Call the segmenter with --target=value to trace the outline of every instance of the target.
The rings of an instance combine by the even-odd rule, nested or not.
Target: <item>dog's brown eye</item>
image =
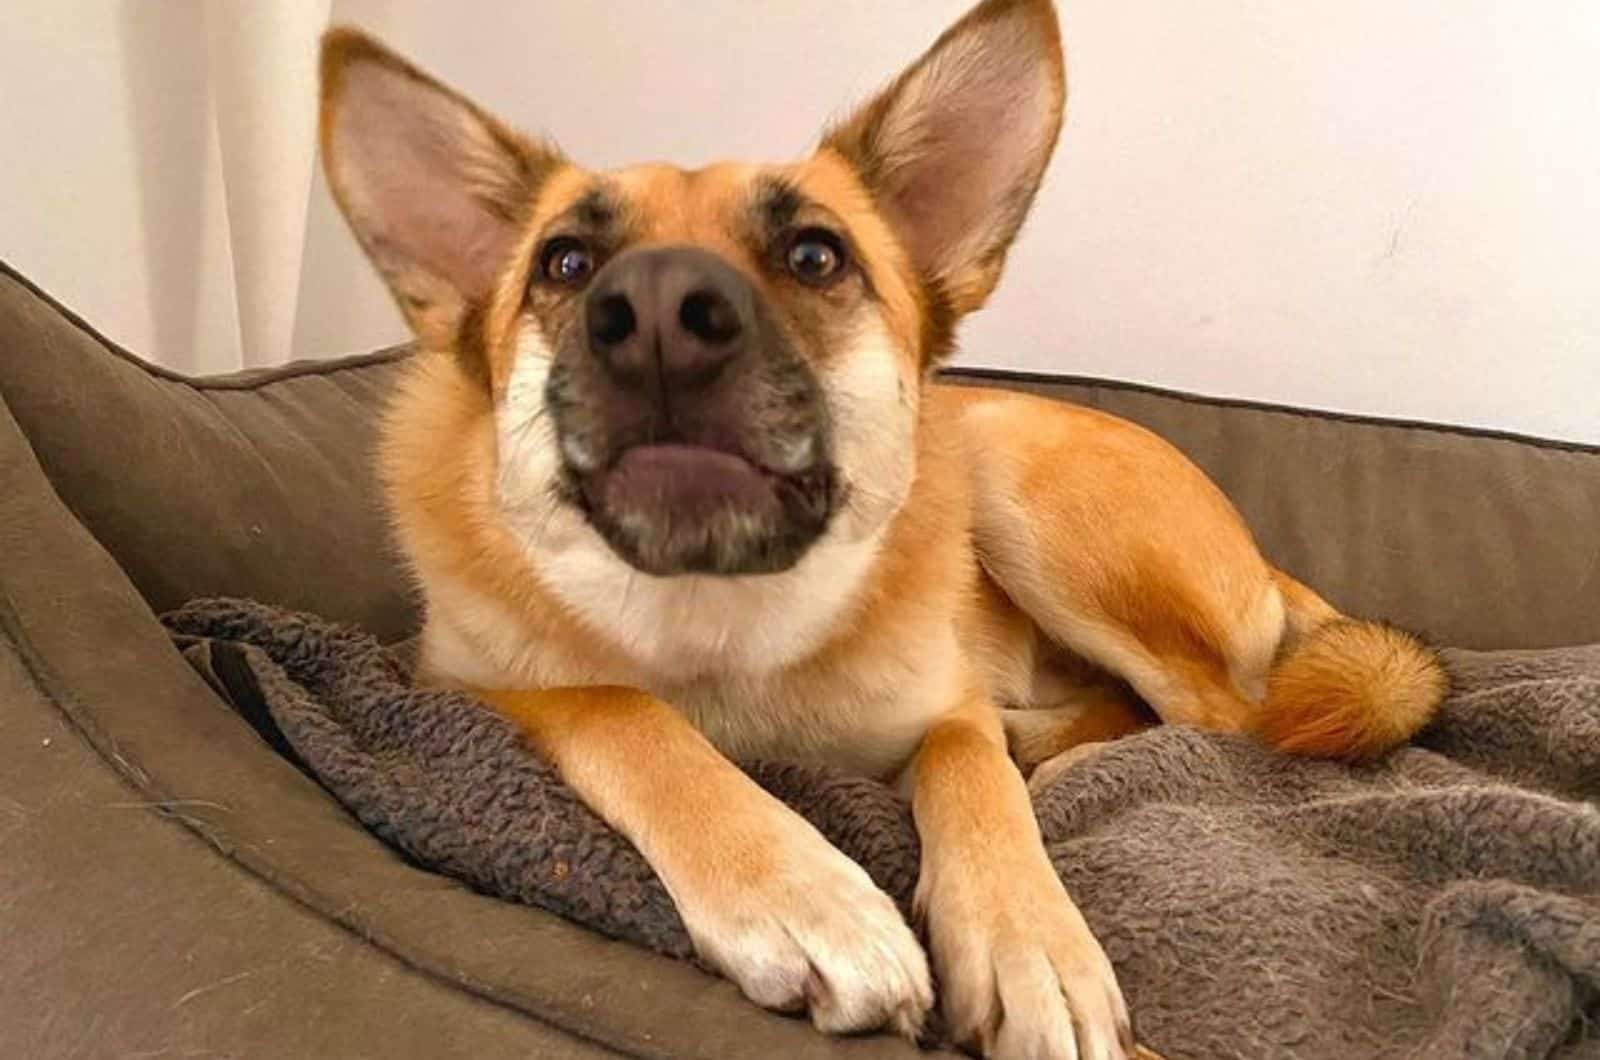
[[[845,252],[842,242],[832,233],[822,229],[808,229],[799,233],[790,245],[787,256],[787,265],[792,274],[802,281],[812,284],[823,284],[835,278],[845,265]]]
[[[545,247],[541,256],[541,271],[545,278],[554,283],[569,286],[580,286],[587,281],[594,269],[594,260],[591,251],[578,240],[570,238],[558,238],[550,241]]]

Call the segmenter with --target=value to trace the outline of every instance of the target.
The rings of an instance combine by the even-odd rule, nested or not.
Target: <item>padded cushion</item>
[[[25,1056],[106,1056],[160,1049],[254,1055],[599,1055],[738,1057],[917,1056],[908,1045],[884,1038],[829,1042],[799,1023],[754,1010],[731,985],[532,910],[489,899],[404,862],[253,734],[184,664],[151,613],[199,595],[244,595],[317,612],[397,639],[415,627],[406,584],[387,547],[367,465],[374,412],[398,367],[399,353],[191,383],[135,361],[10,272],[0,268],[0,703],[0,934],[16,941],[0,957],[0,1020]],[[1236,497],[1271,556],[1348,607],[1427,627],[1455,644],[1518,646],[1600,640],[1600,609],[1593,606],[1600,570],[1600,456],[1595,450],[1242,406],[1086,382],[991,378],[1068,396],[1152,425],[1191,453]]]
[[[402,638],[417,625],[407,579],[387,544],[385,522],[369,474],[376,412],[400,366],[401,350],[340,361],[193,381],[144,363],[108,341],[0,264],[0,393],[60,497],[118,561],[153,608],[164,612],[200,595],[222,594],[274,600],[356,622],[387,640]]]

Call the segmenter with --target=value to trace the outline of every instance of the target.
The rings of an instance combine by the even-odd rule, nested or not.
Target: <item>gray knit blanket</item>
[[[1600,1060],[1600,646],[1536,652],[1447,653],[1456,686],[1437,723],[1412,746],[1376,764],[1357,768],[1280,756],[1244,740],[1167,726],[1117,743],[1068,770],[1034,799],[1051,858],[1114,963],[1145,1040],[1172,1060],[1313,1060],[1506,1058]],[[524,902],[675,957],[691,958],[691,944],[665,890],[633,847],[592,814],[503,720],[462,694],[411,688],[406,660],[357,630],[250,602],[201,600],[165,618],[181,649],[258,731],[384,839],[418,862],[493,894]],[[908,810],[885,785],[810,768],[750,763],[752,776],[814,824],[905,907],[915,883],[918,845]]]

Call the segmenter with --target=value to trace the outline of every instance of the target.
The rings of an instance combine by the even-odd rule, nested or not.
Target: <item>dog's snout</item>
[[[715,379],[727,364],[742,354],[754,325],[754,292],[747,280],[713,254],[689,246],[633,250],[611,261],[594,279],[584,303],[585,329],[589,349],[618,385],[631,389],[659,386],[677,390],[703,386]]]

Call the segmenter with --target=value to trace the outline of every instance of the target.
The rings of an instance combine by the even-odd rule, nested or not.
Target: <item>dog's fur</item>
[[[327,177],[355,233],[391,288],[423,347],[387,416],[380,464],[396,529],[426,599],[423,666],[428,679],[469,687],[518,723],[588,804],[637,844],[670,891],[700,952],[763,1006],[807,1009],[820,1029],[918,1031],[933,1000],[923,947],[862,871],[732,766],[729,759],[800,759],[903,780],[925,846],[918,899],[949,1030],[988,1056],[1132,1056],[1132,1032],[1111,967],[1045,858],[1022,775],[1052,757],[1162,721],[1255,735],[1290,752],[1349,758],[1381,754],[1421,728],[1445,692],[1443,670],[1413,637],[1346,617],[1264,560],[1226,498],[1170,445],[1128,422],[1031,396],[947,387],[932,380],[960,318],[988,298],[1046,167],[1061,125],[1064,77],[1056,19],[1049,0],[985,0],[885,91],[796,163],[589,172],[505,126],[355,30],[332,30],[323,43],[321,135]],[[635,443],[600,413],[617,395],[586,353],[583,292],[544,275],[553,234],[576,232],[602,266],[652,248],[695,248],[743,277],[766,335],[716,392],[734,442],[689,441],[738,453],[751,506],[703,500],[692,518],[673,514],[672,482],[628,501],[606,469]],[[831,232],[848,264],[825,283],[800,283],[784,266],[796,228]]]

